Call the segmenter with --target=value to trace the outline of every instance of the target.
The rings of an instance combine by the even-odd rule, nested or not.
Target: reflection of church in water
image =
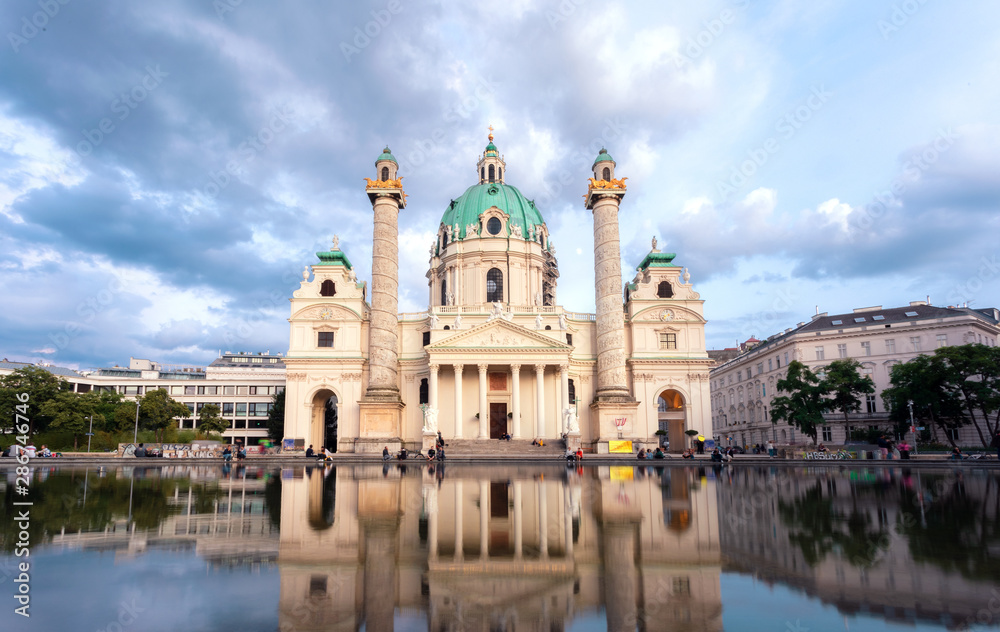
[[[333,249],[317,253],[319,261],[303,270],[303,280],[291,299],[290,340],[287,354],[285,439],[346,452],[381,451],[383,446],[425,446],[438,430],[446,439],[472,443],[470,451],[489,451],[490,440],[509,433],[515,441],[566,436],[569,443],[607,452],[609,439],[626,438],[655,443],[658,429],[667,434],[673,451],[683,450],[685,430],[709,427],[708,357],[704,340],[703,301],[690,283],[690,274],[673,262],[675,255],[652,248],[637,266],[634,278],[623,287],[618,215],[626,193],[626,178],[615,176],[616,163],[604,149],[596,156],[589,184],[580,187],[593,218],[596,315],[569,311],[557,302],[558,266],[549,228],[538,207],[507,181],[507,166],[491,137],[476,166],[477,181],[445,208],[431,248],[427,273],[429,297],[426,312],[398,314],[398,217],[408,204],[396,160],[387,148],[376,160],[375,177],[365,187],[374,214],[372,286],[358,279],[349,258],[335,237]]]
[[[311,630],[391,630],[400,620],[421,620],[429,630],[565,630],[578,620],[594,620],[611,630],[721,630],[720,559],[715,494],[694,469],[668,468],[654,480],[632,480],[633,468],[590,468],[567,474],[556,468],[491,480],[488,467],[450,468],[444,478],[421,468],[404,476],[393,466],[285,471],[284,475],[278,562],[281,576],[280,629]]]

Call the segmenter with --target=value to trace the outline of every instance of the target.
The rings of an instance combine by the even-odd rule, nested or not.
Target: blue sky
[[[385,143],[400,160],[409,206],[400,214],[401,311],[418,312],[427,304],[427,252],[445,207],[471,183],[490,123],[508,166],[508,181],[537,202],[552,232],[560,267],[558,301],[572,311],[593,311],[592,225],[581,201],[593,156],[605,144],[630,186],[620,214],[625,282],[657,236],[661,249],[676,253],[705,302],[709,348],[783,330],[819,310],[834,313],[872,305],[898,306],[929,296],[935,305],[997,306],[1000,287],[1000,79],[999,5],[993,2],[724,0],[682,3],[517,0],[499,5],[404,1],[339,4],[303,1],[286,8],[258,0],[206,2],[3,3],[0,11],[0,219],[0,357],[88,368],[145,357],[168,363],[207,364],[219,350],[287,350],[288,299],[301,274],[336,233],[362,279],[370,279],[371,210],[362,184]]]

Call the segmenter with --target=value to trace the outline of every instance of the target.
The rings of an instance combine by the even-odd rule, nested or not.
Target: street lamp
[[[907,404],[909,409],[910,425],[911,430],[913,433],[913,452],[914,456],[918,455],[917,444],[917,440],[916,427],[914,423],[913,410],[913,399],[907,401]]]
[[[91,449],[91,442],[93,434],[92,430],[93,422],[93,415],[90,415],[90,428],[88,434],[88,453],[90,453]]]
[[[135,418],[135,427],[133,443],[137,443],[137,435],[138,427],[139,413],[141,402],[141,400],[137,399],[136,413]]]

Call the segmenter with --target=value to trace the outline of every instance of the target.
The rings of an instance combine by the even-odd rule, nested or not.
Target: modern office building
[[[993,308],[939,307],[917,300],[908,306],[884,309],[880,306],[859,308],[848,314],[830,315],[824,312],[764,340],[742,345],[737,356],[713,368],[711,372],[712,420],[713,433],[725,445],[753,445],[771,440],[780,445],[802,445],[811,441],[794,427],[784,423],[772,424],[769,413],[772,399],[777,395],[776,382],[784,377],[791,360],[799,360],[815,371],[837,358],[854,358],[861,364],[863,373],[874,380],[875,393],[867,396],[860,412],[850,414],[846,426],[843,413],[828,413],[818,436],[819,441],[836,444],[845,443],[849,428],[889,428],[889,414],[880,395],[890,384],[890,372],[893,366],[943,346],[976,343],[995,346],[1000,335],[1000,310]],[[966,427],[954,431],[954,438],[961,446],[980,443],[974,428]]]

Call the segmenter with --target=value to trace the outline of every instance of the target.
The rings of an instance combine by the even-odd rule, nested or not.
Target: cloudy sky
[[[593,157],[605,145],[630,183],[621,213],[623,271],[627,279],[649,249],[652,236],[686,268],[705,302],[709,348],[725,347],[752,335],[763,337],[809,318],[816,308],[834,313],[872,305],[898,306],[914,300],[985,307],[1000,304],[1000,67],[1000,5],[990,0],[868,0],[861,2],[754,0],[457,3],[396,0],[368,3],[242,0],[84,3],[78,0],[23,0],[0,4],[0,208],[0,357],[86,368],[127,362],[130,355],[172,363],[206,364],[221,350],[286,351],[288,300],[303,270],[336,233],[362,279],[370,278],[371,210],[361,178],[374,175],[374,159],[387,143],[399,160],[409,203],[400,216],[401,311],[415,312],[427,304],[427,251],[447,203],[475,181],[475,165],[491,123],[508,166],[508,180],[539,205],[551,230],[561,270],[558,301],[573,311],[593,311],[592,227],[582,200]]]

